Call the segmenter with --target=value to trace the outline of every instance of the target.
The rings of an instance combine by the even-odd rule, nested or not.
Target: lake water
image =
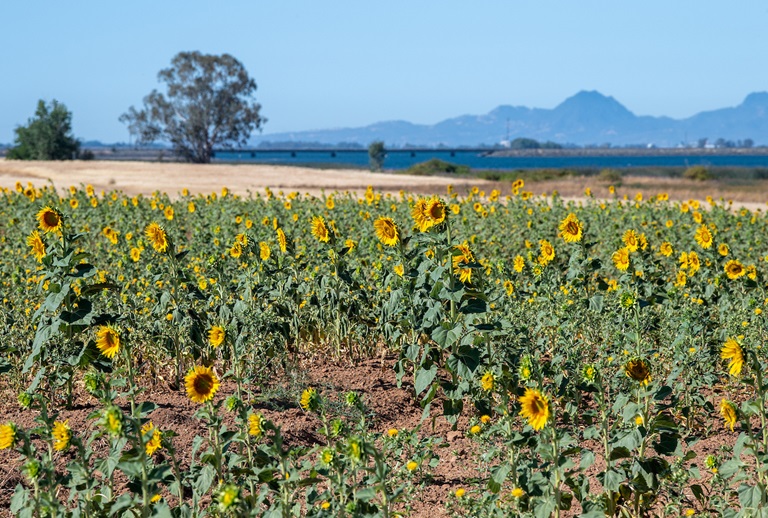
[[[768,167],[768,155],[708,155],[672,156],[668,155],[608,156],[489,157],[477,151],[407,150],[394,150],[387,152],[384,164],[384,169],[405,169],[415,164],[435,158],[481,170],[549,169],[554,168],[615,168],[634,167],[679,166],[685,167],[693,165],[743,167]],[[236,162],[286,165],[321,164],[331,166],[335,164],[365,168],[369,168],[369,158],[366,150],[278,151],[257,150],[255,151],[217,151],[214,162]]]

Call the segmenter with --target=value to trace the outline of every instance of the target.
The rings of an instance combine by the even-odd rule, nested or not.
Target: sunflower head
[[[185,383],[188,397],[192,401],[198,403],[204,403],[213,398],[220,385],[219,379],[210,367],[200,366],[195,366],[185,377]]]
[[[639,382],[642,385],[647,385],[652,379],[648,364],[643,359],[635,358],[628,361],[624,366],[624,370],[626,375],[634,380]]]
[[[168,237],[163,227],[153,221],[145,228],[145,234],[155,251],[159,253],[165,253],[169,248],[169,242]]]
[[[323,217],[321,216],[314,216],[311,221],[311,232],[314,237],[319,241],[325,243],[329,243],[331,235]]]
[[[287,239],[285,234],[282,228],[277,228],[276,231],[277,239],[280,251],[285,254],[287,250]]]
[[[17,429],[15,424],[11,422],[1,425],[0,426],[0,450],[5,449],[13,448],[15,446],[17,439]]]
[[[713,243],[713,237],[711,232],[706,225],[702,225],[697,228],[695,235],[695,240],[702,248],[707,249],[711,247]]]
[[[34,255],[38,262],[42,262],[42,260],[46,255],[46,248],[44,243],[38,231],[35,230],[27,237],[26,242],[31,249],[32,254]]]
[[[221,326],[216,325],[212,327],[209,331],[208,336],[210,345],[215,348],[218,347],[224,343],[226,336],[226,330]]]
[[[729,359],[729,373],[734,376],[738,376],[742,371],[745,359],[743,351],[739,343],[734,338],[728,338],[723,346],[721,350],[721,359]]]
[[[393,219],[388,217],[379,217],[374,223],[375,232],[379,240],[386,246],[394,246],[398,244],[400,239],[399,230]]]
[[[45,205],[36,215],[40,229],[46,232],[60,232],[63,224],[62,215],[55,209]]]
[[[103,355],[110,359],[113,359],[120,349],[120,336],[117,330],[111,325],[106,325],[99,328],[97,332],[97,336],[96,345]]]
[[[262,415],[257,413],[258,414],[251,414],[248,419],[249,427],[248,434],[259,439],[262,435],[264,430],[264,421]]]
[[[621,271],[625,271],[629,268],[630,260],[629,250],[626,246],[618,250],[613,254],[612,259],[616,268]]]
[[[259,243],[260,253],[260,258],[262,261],[266,261],[270,258],[271,254],[271,250],[269,246],[266,242],[263,241]]]
[[[559,226],[559,230],[564,241],[571,243],[578,242],[582,240],[583,226],[582,224],[578,219],[574,213],[569,213]]]
[[[740,261],[731,259],[724,266],[724,270],[727,276],[731,280],[735,280],[745,275],[746,273],[746,269]]]
[[[300,404],[301,408],[308,412],[310,412],[318,410],[320,406],[320,398],[315,389],[310,387],[303,391],[300,400]]]
[[[536,389],[526,388],[524,395],[520,398],[521,410],[519,415],[527,419],[530,426],[537,431],[542,429],[546,425],[550,415],[549,402],[548,398]]]
[[[726,425],[729,426],[731,431],[734,431],[734,426],[736,422],[738,417],[738,413],[737,409],[733,403],[725,399],[723,399],[720,404],[720,412],[724,420]]]
[[[141,429],[142,438],[149,436],[145,444],[145,451],[147,455],[151,457],[162,445],[162,433],[155,427],[151,421],[149,421],[143,425]]]
[[[551,262],[555,257],[555,252],[554,248],[551,243],[547,240],[542,240],[539,242],[540,246],[540,254],[538,258],[538,261],[541,266],[545,266]]]
[[[493,390],[495,383],[495,379],[494,375],[491,371],[487,371],[482,377],[480,381],[481,386],[484,391],[489,392]]]
[[[72,436],[72,433],[67,420],[63,421],[55,421],[51,432],[54,441],[53,448],[57,451],[62,451],[68,448],[70,444]]]

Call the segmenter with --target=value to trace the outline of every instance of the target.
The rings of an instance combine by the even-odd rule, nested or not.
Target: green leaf
[[[431,385],[437,373],[437,364],[433,364],[427,369],[423,368],[419,368],[417,371],[414,383],[414,388],[417,395],[421,394],[427,387]]]
[[[763,492],[758,486],[750,486],[745,484],[741,484],[738,489],[738,497],[742,507],[742,512],[745,508],[754,509],[758,509],[763,499]]]
[[[618,491],[620,486],[627,478],[621,474],[617,470],[610,469],[603,474],[602,484],[605,489],[609,491]]]
[[[604,300],[604,296],[597,294],[599,295],[595,295],[589,299],[589,310],[599,313],[603,312]]]
[[[215,468],[210,465],[205,465],[201,470],[197,478],[194,483],[194,487],[198,495],[202,495],[206,494],[215,478],[216,474]]]

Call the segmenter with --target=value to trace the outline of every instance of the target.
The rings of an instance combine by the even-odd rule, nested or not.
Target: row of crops
[[[557,196],[534,196],[517,180],[509,193],[472,191],[434,196],[335,193],[320,197],[268,191],[244,198],[228,193],[137,196],[72,187],[66,194],[19,184],[0,199],[3,312],[0,348],[3,385],[37,418],[35,427],[0,422],[0,448],[18,451],[21,479],[9,505],[21,516],[206,516],[394,516],[405,514],[439,459],[427,430],[378,430],[359,394],[324,394],[309,386],[295,395],[300,408],[320,418],[322,443],[311,448],[290,448],[279,429],[252,406],[253,396],[296,365],[296,358],[318,355],[338,361],[360,360],[384,353],[393,355],[396,376],[421,404],[426,418],[435,408],[452,425],[469,416],[466,434],[478,443],[477,479],[446,496],[446,511],[457,516],[608,516],[684,515],[761,516],[768,504],[765,324],[768,219],[762,211],[734,210],[723,200],[675,202],[662,193],[565,202]],[[146,397],[143,386],[161,382],[177,388],[199,407],[200,434],[185,457],[174,448],[174,430],[159,430],[151,420],[157,405]],[[60,417],[83,385],[94,405],[88,428],[76,429]],[[725,437],[725,446],[704,456],[699,445],[715,437]]]

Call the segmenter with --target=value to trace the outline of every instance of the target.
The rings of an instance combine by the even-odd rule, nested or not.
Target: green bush
[[[687,179],[702,181],[708,180],[712,178],[712,174],[707,167],[700,165],[695,165],[687,168],[683,173],[683,177]]]
[[[54,100],[49,108],[44,101],[40,99],[34,118],[29,119],[27,126],[20,126],[15,129],[16,136],[15,147],[9,149],[6,158],[16,160],[64,160],[77,158],[79,154],[80,143],[71,133],[71,114],[64,105]]]
[[[407,174],[416,175],[426,175],[447,174],[468,175],[472,170],[467,166],[454,164],[438,159],[431,159],[431,160],[413,165],[405,171]]]

